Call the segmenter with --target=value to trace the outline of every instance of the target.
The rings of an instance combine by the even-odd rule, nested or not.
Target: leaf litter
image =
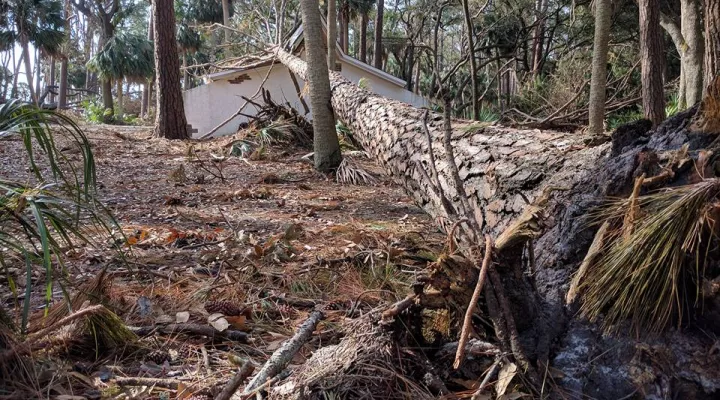
[[[263,147],[261,155],[251,160],[229,155],[238,138],[230,137],[191,143],[149,138],[150,130],[141,128],[87,126],[86,131],[93,145],[100,184],[100,198],[117,220],[124,237],[93,247],[69,249],[63,265],[55,265],[59,277],[47,311],[42,284],[33,290],[30,335],[44,333],[39,346],[18,344],[8,332],[0,332],[0,347],[18,349],[12,354],[2,354],[3,360],[15,357],[17,371],[25,370],[26,379],[8,387],[9,393],[51,394],[57,398],[212,398],[245,361],[260,367],[317,306],[325,310],[327,318],[318,325],[312,338],[291,361],[302,364],[318,347],[338,342],[343,334],[340,325],[380,305],[395,302],[407,293],[417,274],[440,253],[444,238],[425,214],[370,161],[354,157],[341,182],[314,171],[304,157],[305,149]],[[27,277],[19,260],[7,260],[7,273],[0,278],[3,306],[12,320],[20,317],[22,301],[10,289],[11,281],[23,293]],[[0,165],[1,175],[20,179],[26,174],[21,159],[5,160]],[[4,142],[6,154],[21,154],[19,142]],[[34,270],[30,282],[45,282],[44,271]],[[69,325],[48,333],[44,329],[69,319]]]

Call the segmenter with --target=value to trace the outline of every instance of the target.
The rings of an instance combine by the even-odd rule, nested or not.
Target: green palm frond
[[[35,265],[42,265],[46,278],[45,290],[47,302],[52,294],[53,283],[63,276],[56,271],[56,266],[63,270],[63,256],[67,249],[78,244],[96,244],[96,236],[107,237],[116,224],[109,213],[95,199],[96,178],[94,161],[89,141],[76,124],[65,116],[17,101],[12,101],[0,106],[0,140],[10,136],[20,136],[36,183],[20,182],[0,176],[0,254],[0,267],[6,270],[9,256],[14,255],[24,260],[28,278],[33,277],[32,270]],[[70,145],[79,149],[81,162],[73,162],[60,151],[57,142],[61,137],[64,146]],[[26,290],[22,328],[26,328],[33,281],[29,281]]]
[[[638,198],[639,214],[633,218],[631,231],[624,234],[621,228],[616,229],[606,240],[601,256],[587,272],[579,289],[585,293],[580,311],[583,315],[593,321],[602,320],[607,330],[617,329],[619,323],[628,320],[635,332],[660,332],[672,324],[681,322],[684,312],[701,308],[702,304],[701,292],[707,255],[716,237],[715,219],[718,215],[718,198],[720,194],[720,179],[708,179],[695,184],[655,192]],[[631,206],[629,199],[615,200],[593,216],[599,220],[608,220],[616,226],[621,225],[627,211]]]
[[[102,79],[116,79],[125,78],[143,82],[153,76],[154,70],[154,55],[153,44],[143,36],[129,34],[119,33],[107,41],[101,50],[90,59],[87,64],[88,69],[99,74]]]

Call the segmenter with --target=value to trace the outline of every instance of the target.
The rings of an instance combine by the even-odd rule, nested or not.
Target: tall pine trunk
[[[337,42],[337,19],[336,0],[328,0],[327,5],[327,38],[326,42],[327,44],[327,65],[329,70],[335,70],[335,45]]]
[[[609,34],[611,24],[612,10],[612,5],[610,0],[595,0],[595,29],[593,49],[592,68],[589,102],[589,132],[593,134],[602,134],[604,131],[604,120],[606,93],[607,65]]]
[[[703,86],[705,91],[712,81],[720,72],[720,0],[704,0],[705,18],[705,46],[704,69],[704,82]]]
[[[640,48],[641,65],[642,101],[645,117],[651,121],[654,128],[665,119],[664,92],[662,75],[664,62],[663,42],[659,22],[659,5],[657,0],[639,0]]]
[[[382,38],[384,18],[384,0],[377,0],[377,11],[375,23],[374,40],[374,67],[378,69],[382,70],[383,63],[382,54]]]
[[[472,113],[472,119],[479,120],[478,82],[477,84],[477,66],[474,48],[474,33],[472,17],[470,14],[468,0],[462,0],[463,11],[465,19],[466,30],[470,63],[470,70]]]
[[[152,6],[155,35],[155,44],[154,51],[157,82],[157,97],[154,136],[170,139],[189,139],[181,89],[180,66],[175,32],[176,26],[173,4],[173,0],[154,0]]]
[[[151,105],[152,90],[155,80],[154,74],[151,79],[146,80],[143,85],[143,88],[141,100],[141,117],[147,117],[149,113]],[[151,12],[149,19],[148,30],[147,37],[149,41],[154,42],[154,30],[153,17]]]
[[[60,68],[60,79],[58,93],[58,109],[63,109],[67,108],[67,102],[68,80],[68,61],[66,57],[63,57],[61,61]]]
[[[305,56],[308,63],[308,73],[301,74],[308,84],[310,89],[309,93],[313,118],[314,140],[314,163],[317,170],[325,172],[336,169],[340,164],[342,158],[335,126],[335,118],[331,103],[331,93],[326,60],[326,53],[322,38],[323,38],[318,0],[301,0],[300,5],[302,17],[303,33],[306,45]]]
[[[364,11],[361,15],[360,38],[359,60],[367,64],[367,27],[369,20],[368,12]]]
[[[230,11],[229,0],[222,0],[223,18],[223,25],[227,27],[229,25]],[[230,41],[230,32],[228,29],[224,29],[224,44],[229,45]],[[225,48],[225,53],[228,54],[230,49],[227,45]]]
[[[52,91],[56,91],[54,87],[56,82],[56,61],[54,56],[50,56],[49,63],[49,86],[52,90],[49,94],[49,103],[55,103],[55,96]]]

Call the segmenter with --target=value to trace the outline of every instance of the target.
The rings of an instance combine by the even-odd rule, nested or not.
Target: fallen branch
[[[386,323],[414,304],[418,296],[415,294],[411,294],[403,299],[395,303],[382,313],[381,321]]]
[[[241,367],[226,385],[218,396],[215,397],[215,400],[229,400],[238,389],[247,377],[251,375],[255,368],[250,361],[245,361]]]
[[[112,379],[112,382],[120,386],[152,386],[176,390],[179,384],[184,382],[174,379],[157,378],[145,377],[117,377]]]
[[[102,305],[96,305],[82,308],[78,311],[59,320],[58,321],[28,337],[28,338],[24,343],[26,346],[31,347],[33,343],[49,334],[50,332],[55,331],[64,326],[78,319],[101,312],[106,308]]]
[[[138,336],[146,336],[158,332],[165,334],[171,334],[180,333],[190,335],[206,336],[212,339],[220,338],[235,341],[242,343],[248,343],[248,333],[231,330],[226,330],[221,332],[212,327],[203,325],[181,323],[183,324],[174,324],[154,326],[138,327],[127,327]]]
[[[242,394],[243,397],[269,379],[274,377],[281,372],[299,350],[309,339],[320,320],[324,318],[324,314],[320,311],[313,311],[308,318],[298,329],[294,336],[290,339],[284,342],[272,355],[258,373],[245,388]]]
[[[476,286],[473,293],[465,315],[454,363],[454,368],[458,369],[464,360],[465,352],[465,348],[469,339],[472,323],[472,318],[481,293],[483,288],[488,269],[491,262],[492,254],[492,241],[489,235],[485,235],[485,252],[484,257]]]

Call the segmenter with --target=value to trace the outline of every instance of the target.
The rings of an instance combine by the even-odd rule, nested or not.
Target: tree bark
[[[468,0],[462,0],[463,11],[465,19],[466,30],[468,46],[468,55],[470,59],[470,69],[472,112],[472,120],[479,120],[479,106],[478,95],[477,72],[477,67],[474,49],[474,35],[472,18],[470,14]]]
[[[25,37],[21,37],[21,44],[23,52],[23,62],[25,67],[26,79],[31,98],[31,102],[37,104],[37,95],[33,87],[34,83],[32,71],[28,39]]]
[[[383,63],[382,54],[382,38],[384,18],[384,0],[377,0],[377,11],[375,23],[374,40],[374,68],[382,70]]]
[[[331,103],[331,93],[326,60],[326,52],[323,45],[323,37],[318,0],[301,0],[300,4],[302,17],[304,39],[306,44],[306,57],[308,64],[308,73],[300,75],[307,81],[310,90],[309,94],[313,116],[314,142],[314,163],[317,170],[325,172],[334,170],[339,166],[342,158],[335,126],[335,118]]]
[[[180,81],[180,68],[175,29],[176,27],[173,0],[154,0],[152,6],[155,36],[155,43],[154,52],[158,90],[157,95],[154,136],[170,139],[189,139]]]
[[[573,175],[581,165],[587,154],[596,151],[581,144],[584,138],[580,135],[563,135],[553,132],[522,131],[489,127],[471,134],[465,133],[471,121],[454,120],[452,125],[453,133],[452,142],[465,190],[471,198],[472,210],[484,232],[497,235],[525,208],[524,196],[532,201],[542,192],[544,186],[569,186],[574,180]],[[442,202],[420,169],[431,170],[428,142],[441,144],[444,136],[443,118],[440,114],[430,113],[427,126],[431,141],[427,138],[423,123],[425,111],[400,102],[390,100],[358,87],[333,71],[331,77],[333,90],[332,105],[337,115],[357,136],[362,145],[391,175],[395,182],[403,186],[431,216],[447,218]],[[441,146],[434,146],[433,151],[441,189],[451,200],[458,201],[458,194],[453,185],[450,165]],[[313,67],[287,52],[281,51],[278,59],[301,78],[307,78]],[[562,171],[559,175],[550,171]]]
[[[344,53],[347,54],[349,47],[349,26],[350,22],[349,3],[347,0],[343,2],[341,13],[341,33],[342,43],[341,47]]]
[[[593,134],[602,134],[604,131],[604,118],[606,90],[608,45],[612,14],[612,5],[610,0],[596,0],[595,5],[595,29],[593,49],[592,70],[589,103],[589,132]]]
[[[532,76],[537,77],[540,72],[543,56],[544,39],[546,15],[548,4],[548,0],[536,0],[536,11],[535,26],[532,51],[533,51],[532,60]]]
[[[229,0],[222,0],[223,18],[223,25],[227,27],[229,25],[230,11]],[[230,43],[230,29],[224,29],[224,42],[226,45]],[[229,45],[225,49],[226,54],[230,53],[229,52]]]
[[[24,57],[24,49],[22,49],[20,56],[17,60],[17,64],[13,61],[14,67],[13,78],[13,82],[11,92],[11,98],[16,99],[18,96],[18,79],[20,70],[20,66]],[[14,52],[13,53],[13,60],[15,59]]]
[[[705,45],[704,68],[704,82],[703,87],[705,91],[712,81],[720,72],[720,0],[704,0],[705,15],[704,19],[705,23]]]
[[[49,85],[50,87],[55,86],[56,80],[56,61],[54,56],[50,56],[49,63],[49,76],[50,74],[49,81]],[[50,91],[49,98],[49,102],[51,103],[55,103],[55,95],[51,92]],[[53,90],[55,89],[50,89]]]
[[[68,76],[68,61],[66,57],[61,60],[60,69],[60,79],[58,93],[58,109],[66,109],[67,107]]]
[[[328,0],[327,7],[327,41],[326,39],[327,46],[327,65],[328,69],[334,71],[335,69],[335,45],[337,42],[337,20],[336,0]]]
[[[117,108],[116,117],[122,120],[124,112],[123,107],[124,99],[123,86],[122,84],[124,80],[120,78],[116,78],[116,84],[117,104]]]
[[[367,64],[367,26],[369,22],[368,12],[364,11],[361,15],[360,38],[359,60]]]
[[[154,84],[155,80],[154,76],[150,79],[145,81],[143,86],[143,90],[141,100],[141,117],[145,117],[149,115],[150,108],[152,103],[151,99],[152,95],[152,88]],[[153,16],[151,11],[150,15],[149,20],[147,37],[149,41],[154,42],[154,31]]]
[[[642,100],[645,117],[651,121],[654,128],[665,119],[663,78],[662,80],[664,58],[663,43],[660,28],[659,4],[657,0],[639,0],[640,48],[641,66]]]
[[[684,40],[684,51],[682,56],[684,84],[685,88],[685,104],[689,107],[700,101],[703,90],[703,75],[702,71],[704,54],[700,8],[699,0],[681,0],[681,30]]]

